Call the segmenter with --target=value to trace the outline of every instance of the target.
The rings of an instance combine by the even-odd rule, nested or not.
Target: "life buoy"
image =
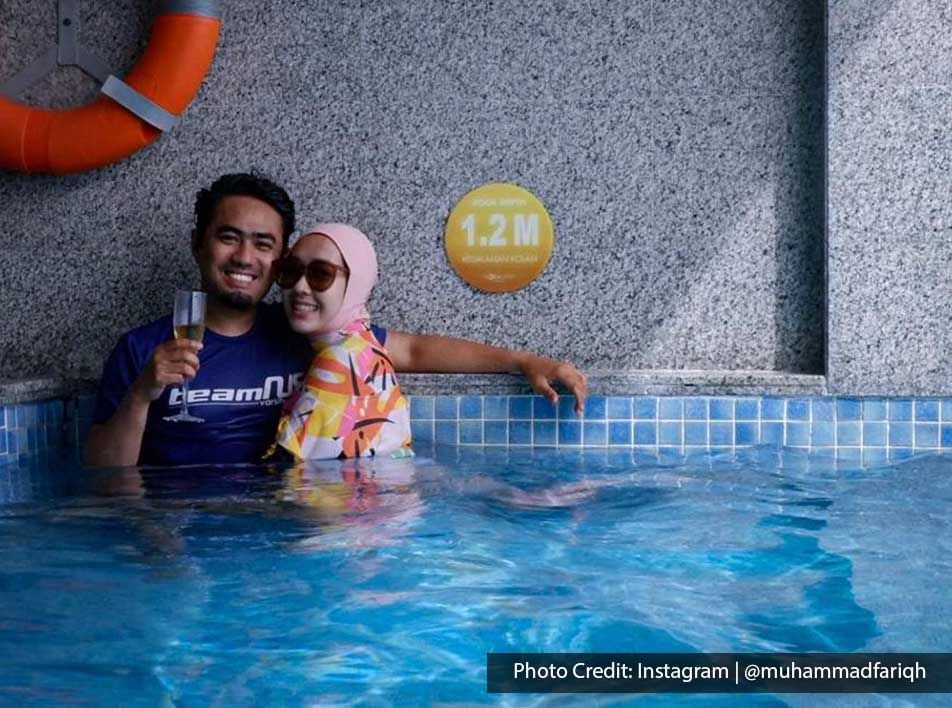
[[[139,60],[122,82],[111,75],[102,88],[106,94],[81,107],[58,110],[31,107],[0,95],[0,168],[33,173],[65,174],[98,168],[123,159],[154,141],[161,133],[162,120],[181,114],[197,93],[215,54],[221,23],[216,3],[191,0],[175,0],[165,3],[154,21],[148,45]]]

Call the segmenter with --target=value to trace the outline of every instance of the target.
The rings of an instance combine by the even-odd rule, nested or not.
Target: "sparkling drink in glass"
[[[176,292],[173,316],[173,327],[176,338],[184,338],[201,341],[204,335],[205,325],[206,293],[199,291],[180,290]],[[204,422],[204,419],[189,414],[187,405],[188,393],[188,379],[184,378],[182,389],[183,394],[181,411],[174,415],[165,417],[164,420],[179,422]]]

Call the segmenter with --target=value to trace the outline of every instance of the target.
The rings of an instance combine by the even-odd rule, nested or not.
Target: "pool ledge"
[[[827,394],[826,377],[818,375],[749,370],[588,370],[588,394],[599,396],[665,395],[763,395],[822,396]],[[398,379],[404,391],[410,395],[489,395],[502,394],[515,395],[532,393],[526,380],[517,374],[400,374]]]
[[[81,395],[95,392],[96,382],[91,380],[56,378],[37,378],[12,381],[0,381],[0,405],[6,405],[29,402],[34,402],[62,398],[71,398]]]
[[[589,395],[803,395],[822,396],[828,393],[825,376],[754,370],[587,370]],[[521,374],[404,374],[398,375],[401,386],[408,395],[517,395],[533,393]],[[0,404],[12,404],[73,397],[94,392],[97,381],[86,379],[50,378],[0,382]]]

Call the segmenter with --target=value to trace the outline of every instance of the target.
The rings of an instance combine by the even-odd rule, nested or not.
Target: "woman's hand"
[[[569,390],[576,398],[575,412],[580,415],[584,410],[585,399],[587,394],[587,377],[572,364],[568,362],[561,362],[535,355],[526,353],[519,361],[519,368],[535,392],[543,396],[553,404],[557,404],[558,395],[551,384],[558,381]]]

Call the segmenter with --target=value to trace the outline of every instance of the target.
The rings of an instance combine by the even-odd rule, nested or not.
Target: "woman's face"
[[[283,291],[284,306],[291,328],[296,332],[306,335],[317,335],[338,313],[342,305],[347,283],[347,276],[342,272],[338,271],[330,287],[322,292],[312,290],[305,276],[300,277],[293,287]],[[308,234],[299,240],[290,252],[306,265],[315,260],[323,260],[338,266],[345,266],[343,256],[333,241],[321,234]]]

